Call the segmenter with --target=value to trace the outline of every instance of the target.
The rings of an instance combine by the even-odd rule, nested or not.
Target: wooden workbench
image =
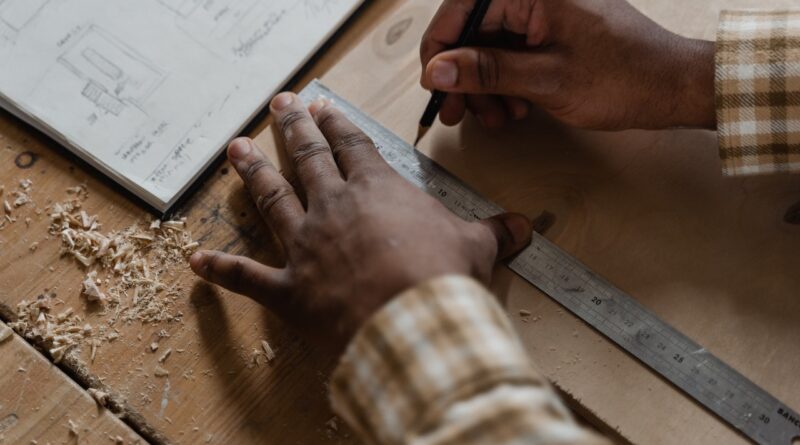
[[[604,134],[568,130],[539,115],[500,134],[485,133],[471,122],[454,129],[437,128],[425,139],[424,151],[502,206],[536,216],[546,211],[557,217],[547,235],[699,342],[795,408],[800,404],[798,325],[798,278],[800,229],[783,220],[787,210],[800,200],[800,183],[789,177],[728,180],[721,179],[713,134],[699,131]],[[257,304],[200,283],[184,268],[172,279],[186,291],[175,307],[184,314],[181,323],[120,325],[120,340],[102,347],[93,363],[85,350],[81,361],[62,364],[79,385],[107,388],[119,397],[122,419],[151,442],[194,443],[355,443],[344,427],[333,428],[324,385],[334,360],[312,349]],[[523,307],[543,317],[536,323],[515,322],[537,364],[600,428],[615,429],[623,437],[641,443],[736,443],[744,440],[694,403],[502,267],[492,287],[514,313]],[[387,1],[375,0],[301,80],[298,87],[315,76],[401,135],[412,139],[426,95],[417,85],[419,66],[416,55],[419,38],[436,6],[428,0]],[[34,182],[32,197],[40,204],[63,198],[65,188],[86,182],[91,193],[85,209],[99,216],[105,230],[122,229],[142,219],[144,210],[47,140],[6,114],[0,114],[0,182],[9,186],[27,177]],[[0,304],[11,308],[48,290],[76,309],[85,307],[79,293],[84,274],[74,263],[59,257],[57,240],[46,239],[48,218],[33,213],[30,227],[18,223],[0,232]],[[268,261],[268,237],[237,177],[223,164],[180,210],[204,248],[215,248]],[[766,6],[764,1],[678,1],[638,0],[633,3],[666,26],[683,33],[712,38],[721,4]],[[147,348],[157,338],[162,348],[182,349],[164,364],[171,375],[158,379],[152,372],[158,357]],[[267,338],[279,354],[273,364],[254,366],[249,353]],[[265,150],[276,153],[270,130],[258,137]],[[88,321],[102,322],[102,315],[88,313]],[[269,123],[261,121],[251,132],[254,136]]]

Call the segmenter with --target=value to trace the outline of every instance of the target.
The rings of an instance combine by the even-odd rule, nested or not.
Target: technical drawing
[[[205,49],[221,58],[225,59],[232,53],[241,59],[249,57],[262,40],[266,38],[287,12],[286,8],[264,0],[156,0],[176,15],[176,25],[189,37]],[[327,0],[313,0],[325,2]]]
[[[0,0],[0,33],[7,39],[14,40],[17,34],[23,30],[30,22],[34,20],[39,13],[50,0]]]
[[[187,17],[193,14],[201,4],[203,0],[158,0],[158,2],[174,12],[178,15],[182,17]]]
[[[70,48],[58,58],[58,62],[75,75],[86,82],[81,94],[102,110],[117,116],[129,105],[139,108],[143,113],[143,104],[163,82],[166,76],[154,63],[123,42],[97,26],[91,25]]]

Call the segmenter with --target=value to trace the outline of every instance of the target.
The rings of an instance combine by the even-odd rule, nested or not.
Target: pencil
[[[492,0],[477,0],[474,8],[471,12],[457,42],[452,49],[460,48],[468,45],[479,31],[490,6]],[[447,93],[439,91],[434,91],[419,124],[418,134],[414,144],[415,147],[432,126],[436,119],[447,96]]]

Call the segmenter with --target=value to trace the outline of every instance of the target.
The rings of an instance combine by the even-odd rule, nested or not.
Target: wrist
[[[670,119],[671,127],[701,128],[715,130],[717,126],[715,96],[715,43],[709,41],[681,38],[680,48],[677,53],[673,66],[677,83],[673,92],[669,92],[674,103],[672,115]]]

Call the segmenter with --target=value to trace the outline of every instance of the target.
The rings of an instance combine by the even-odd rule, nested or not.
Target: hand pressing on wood
[[[512,119],[524,119],[533,104],[567,124],[588,129],[619,130],[632,128],[657,129],[682,126],[716,128],[714,97],[714,43],[681,37],[666,30],[643,15],[624,0],[494,0],[482,25],[482,42],[476,47],[448,50],[457,40],[475,0],[445,0],[423,38],[421,52],[423,69],[422,84],[425,88],[451,92],[439,116],[444,124],[455,125],[463,119],[466,110],[472,111],[486,127],[497,128]]]
[[[230,161],[244,181],[264,219],[281,241],[286,257],[286,266],[279,270],[248,259],[217,252],[200,252],[191,257],[191,267],[200,276],[234,292],[246,295],[270,309],[294,327],[341,350],[369,317],[399,293],[429,279],[450,274],[468,275],[487,283],[496,260],[508,257],[529,243],[532,231],[531,223],[523,216],[507,214],[477,223],[468,223],[455,216],[436,200],[414,187],[390,168],[381,157],[371,140],[330,104],[319,102],[307,109],[296,95],[285,92],[274,99],[271,106],[301,191],[294,189],[250,139],[238,139],[232,143],[228,152]]]

